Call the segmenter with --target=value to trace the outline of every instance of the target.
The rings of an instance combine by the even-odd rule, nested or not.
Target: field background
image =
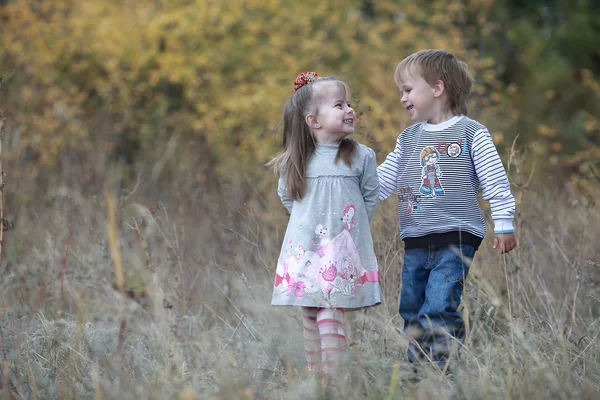
[[[0,109],[5,120],[3,141],[5,226],[0,265],[0,389],[2,398],[302,399],[328,397],[304,368],[299,310],[270,307],[271,284],[287,218],[275,192],[276,178],[263,166],[279,149],[278,125],[284,101],[291,94],[296,74],[308,70],[337,75],[351,86],[360,122],[355,139],[374,148],[381,163],[410,118],[401,109],[392,74],[398,61],[422,48],[445,48],[469,63],[476,79],[468,114],[489,127],[506,167],[517,203],[517,249],[504,257],[493,250],[489,235],[475,258],[465,290],[463,311],[469,315],[468,338],[461,360],[449,378],[431,368],[419,384],[411,383],[397,306],[403,250],[398,235],[394,199],[381,203],[372,227],[381,273],[385,304],[367,311],[347,314],[348,366],[343,396],[348,399],[445,398],[494,399],[598,398],[600,394],[600,207],[595,200],[600,193],[600,6],[594,1],[538,0],[456,0],[419,2],[382,0],[291,1],[203,0],[0,0]]]

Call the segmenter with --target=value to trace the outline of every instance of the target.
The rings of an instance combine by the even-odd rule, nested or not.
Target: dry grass
[[[204,204],[188,200],[198,193],[168,187],[170,202],[147,201],[161,198],[142,184],[139,190],[111,200],[114,189],[88,196],[76,188],[62,188],[48,195],[35,212],[22,213],[14,229],[8,232],[2,270],[1,379],[3,398],[145,398],[286,399],[329,398],[305,369],[298,309],[270,307],[272,275],[286,221],[283,211],[272,212],[267,206],[277,199],[248,197],[238,204],[231,188],[203,196]],[[348,343],[345,399],[514,398],[598,398],[600,394],[600,252],[597,245],[600,234],[600,209],[574,196],[542,188],[520,193],[519,248],[504,258],[492,250],[489,236],[475,258],[465,293],[464,312],[470,316],[468,339],[457,366],[448,377],[431,368],[423,370],[426,379],[417,384],[409,382],[412,372],[405,355],[407,340],[400,332],[402,322],[397,313],[402,247],[396,232],[395,204],[390,200],[380,206],[373,228],[383,281],[384,305],[366,311],[347,314]]]

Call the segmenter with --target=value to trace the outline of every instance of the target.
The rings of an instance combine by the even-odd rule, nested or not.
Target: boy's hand
[[[506,233],[502,234],[496,234],[494,238],[494,243],[493,248],[501,247],[501,254],[507,253],[514,249],[517,245],[516,238],[514,233]]]

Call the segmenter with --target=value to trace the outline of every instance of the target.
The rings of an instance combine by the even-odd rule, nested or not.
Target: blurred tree
[[[599,123],[597,117],[600,113],[600,95],[598,77],[600,73],[600,53],[598,45],[600,41],[600,3],[587,0],[572,2],[564,0],[549,0],[490,2],[470,0],[467,15],[468,28],[474,40],[471,45],[483,54],[493,57],[498,65],[497,76],[510,91],[508,99],[519,112],[511,130],[522,134],[522,138],[535,144],[534,148],[538,156],[553,167],[565,162],[574,181],[584,177],[594,180],[594,175],[600,173],[598,162],[600,139]]]
[[[17,112],[12,116],[7,150],[16,162],[44,167],[39,173],[66,167],[65,159],[102,163],[107,151],[113,159],[129,163],[152,162],[152,176],[158,179],[190,179],[202,182],[218,177],[253,188],[237,200],[272,188],[273,177],[265,178],[264,162],[277,151],[278,138],[272,131],[277,125],[285,98],[291,94],[293,77],[302,70],[317,70],[321,75],[334,74],[349,82],[359,102],[358,110],[362,115],[362,141],[388,152],[400,130],[411,122],[399,106],[399,94],[392,80],[395,65],[409,53],[424,48],[446,48],[470,63],[477,80],[469,114],[488,125],[500,147],[520,132],[525,140],[537,140],[537,149],[556,164],[563,155],[580,156],[598,145],[598,55],[593,43],[598,43],[598,20],[591,11],[597,6],[583,0],[571,5],[562,0],[528,2],[480,0],[433,0],[428,2],[351,0],[291,2],[284,0],[253,2],[238,0],[183,0],[144,2],[129,0],[46,1],[16,0],[0,7],[3,32],[0,38],[0,65],[15,74],[8,84],[5,98]]]

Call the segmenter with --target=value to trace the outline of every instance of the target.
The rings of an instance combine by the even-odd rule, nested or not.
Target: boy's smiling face
[[[414,71],[405,71],[404,75],[399,88],[402,95],[401,102],[408,112],[413,122],[421,122],[430,120],[436,110],[436,104],[441,94],[437,93],[438,89],[429,85],[429,83],[419,74]]]

